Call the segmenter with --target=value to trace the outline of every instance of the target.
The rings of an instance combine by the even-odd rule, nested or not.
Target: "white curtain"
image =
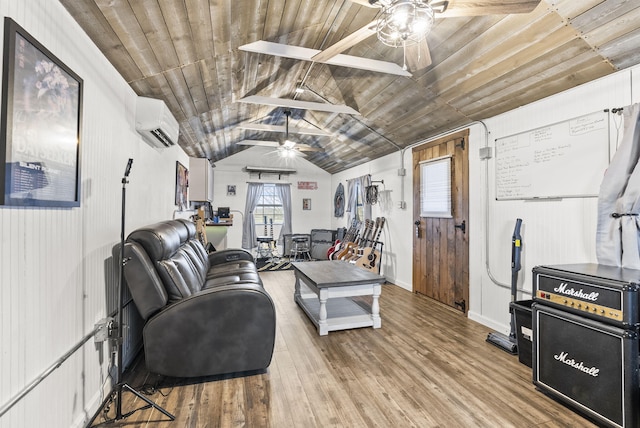
[[[247,194],[245,206],[245,211],[243,225],[242,248],[249,250],[257,246],[257,237],[255,229],[255,220],[253,214],[253,212],[259,200],[259,198],[262,193],[263,184],[259,183],[249,183],[247,191]]]
[[[282,227],[278,238],[278,242],[281,243],[283,242],[283,235],[292,233],[292,222],[291,195],[290,184],[276,184],[276,191],[282,203],[284,219]]]
[[[347,191],[348,197],[347,212],[349,213],[348,220],[348,224],[353,224],[354,219],[359,221],[366,219],[371,219],[371,204],[366,203],[366,187],[371,186],[371,175],[367,174],[356,178],[347,180]],[[364,219],[360,219],[358,216],[357,207],[358,195],[363,204]]]
[[[605,174],[601,184],[598,202],[598,223],[596,235],[596,251],[598,263],[608,265],[625,267],[635,269],[640,269],[639,231],[640,193],[640,167],[638,163],[640,156],[640,104],[623,108],[624,118],[624,134],[619,147]]]

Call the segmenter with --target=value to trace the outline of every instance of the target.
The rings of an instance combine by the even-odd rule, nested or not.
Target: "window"
[[[451,156],[444,157],[422,162],[420,163],[420,189],[421,217],[431,217],[452,218],[451,205]]]
[[[277,192],[275,184],[265,183],[262,187],[262,193],[259,195],[257,204],[253,212],[256,228],[257,235],[270,235],[270,232],[266,229],[271,226],[271,225],[281,227],[284,221],[283,205]],[[278,236],[278,234],[274,232],[274,236]]]

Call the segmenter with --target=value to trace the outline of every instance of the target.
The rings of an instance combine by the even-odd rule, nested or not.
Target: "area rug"
[[[283,259],[279,261],[271,262],[270,263],[268,259],[264,260],[258,259],[256,262],[256,266],[259,272],[273,271],[288,270],[292,269],[291,262],[287,259]]]

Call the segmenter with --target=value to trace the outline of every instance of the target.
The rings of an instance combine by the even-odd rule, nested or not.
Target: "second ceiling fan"
[[[243,140],[237,143],[237,145],[254,146],[260,146],[273,147],[278,149],[282,157],[292,157],[301,152],[322,152],[325,150],[310,145],[294,141],[289,138],[289,119],[291,115],[291,110],[285,110],[284,115],[286,116],[285,125],[285,134],[284,141],[266,140]]]

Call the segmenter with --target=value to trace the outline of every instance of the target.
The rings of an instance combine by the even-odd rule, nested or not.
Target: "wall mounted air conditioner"
[[[136,108],[136,129],[142,136],[147,143],[153,147],[160,148],[166,148],[174,145],[178,142],[179,128],[178,123],[162,100],[144,97],[138,97]]]

